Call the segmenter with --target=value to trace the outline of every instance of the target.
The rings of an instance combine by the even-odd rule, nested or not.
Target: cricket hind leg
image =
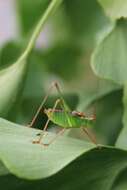
[[[48,118],[48,119],[41,134],[40,135],[38,140],[34,140],[33,143],[34,144],[40,144],[45,132],[46,132],[46,131],[48,127],[49,121],[50,123],[50,118]],[[58,99],[57,99],[54,105],[52,110],[52,114],[53,114],[57,106],[60,102],[62,100]],[[42,144],[43,144],[43,143],[42,142]]]
[[[87,128],[82,127],[83,132],[87,135],[91,142],[94,143],[98,148],[99,146],[97,142],[96,137],[92,134],[90,132]]]

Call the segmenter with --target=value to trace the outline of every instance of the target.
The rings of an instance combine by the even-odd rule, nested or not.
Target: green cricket
[[[34,140],[33,143],[36,144],[41,144],[45,146],[47,146],[54,142],[57,137],[65,132],[65,130],[72,128],[81,128],[83,131],[89,138],[94,144],[98,145],[96,141],[96,139],[94,135],[90,133],[89,129],[88,131],[89,126],[92,126],[94,121],[96,120],[96,115],[94,114],[90,116],[86,116],[85,113],[77,111],[71,111],[71,110],[67,104],[64,99],[61,91],[60,86],[57,82],[53,82],[53,83],[49,89],[47,94],[43,100],[34,117],[32,120],[31,125],[30,123],[29,127],[32,127],[35,122],[38,115],[42,109],[51,92],[51,90],[55,87],[60,97],[61,98],[57,99],[53,107],[53,108],[44,109],[44,113],[47,115],[48,119],[46,123],[42,132],[42,133],[39,134],[39,136],[38,140]],[[44,144],[42,141],[44,134],[48,127],[48,125],[50,121],[62,128],[56,135],[48,144]],[[60,109],[57,109],[58,104],[60,107]]]

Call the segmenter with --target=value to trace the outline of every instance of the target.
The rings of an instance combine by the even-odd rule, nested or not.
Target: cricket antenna
[[[34,116],[32,120],[28,126],[31,127],[33,126],[39,114],[47,100],[50,94],[57,82],[53,82],[49,88],[47,93],[43,100],[42,101]]]

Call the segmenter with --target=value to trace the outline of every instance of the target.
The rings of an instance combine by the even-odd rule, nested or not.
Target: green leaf
[[[97,135],[98,138],[102,144],[114,145],[115,144],[120,132],[122,128],[122,117],[123,111],[122,98],[122,94],[123,96],[122,90],[117,90],[119,91],[115,91],[105,96],[98,100],[97,99],[96,108],[96,113],[97,117],[95,125],[94,130]]]
[[[105,79],[100,79],[96,78],[95,81],[96,79],[96,85],[94,85],[93,84],[92,89],[84,91],[83,92],[80,96],[80,102],[78,108],[79,110],[84,111],[91,105],[95,102],[114,91],[114,92],[122,88],[121,87],[121,86],[117,84],[110,81],[104,80]]]
[[[45,52],[43,56],[43,60],[45,61],[48,71],[54,73],[65,80],[68,81],[72,80],[75,75],[75,79],[76,78],[78,77],[81,70],[81,65],[79,61],[81,57],[82,52],[81,51],[77,46],[67,43],[63,43],[65,44],[59,44],[54,47],[53,47],[46,52]],[[68,66],[69,64],[69,68]]]
[[[52,144],[48,147],[44,147],[41,145],[36,144],[32,144],[32,141],[35,137],[39,130],[37,130],[19,126],[15,124],[2,119],[0,119],[0,158],[1,160],[9,170],[12,173],[22,178],[31,179],[38,179],[47,177],[49,178],[34,182],[31,182],[16,180],[22,182],[19,183],[24,190],[25,186],[30,188],[35,189],[39,186],[40,188],[51,189],[52,187],[55,189],[60,189],[60,184],[63,190],[68,188],[73,190],[86,188],[92,190],[97,189],[110,190],[116,179],[119,175],[123,169],[127,168],[127,153],[126,151],[110,147],[102,147],[101,149],[95,148],[92,144],[66,137],[60,137]],[[44,141],[46,141],[55,135],[48,133]],[[14,178],[7,183],[13,182]],[[1,184],[3,180],[0,180],[0,184]],[[6,184],[5,187],[6,190]]]
[[[89,96],[84,96],[84,103],[82,98],[82,103],[80,103],[80,107],[78,107],[78,110],[82,110],[83,111],[87,114],[92,114],[96,113],[97,118],[96,119],[95,125],[93,129],[93,131],[96,135],[96,138],[100,140],[98,141],[102,144],[114,145],[119,135],[120,131],[122,127],[122,115],[123,111],[122,100],[122,90],[115,89],[112,91],[113,89],[107,88],[107,94],[106,91],[106,87],[107,86],[103,85],[107,83],[102,83],[102,86],[100,86],[100,90],[95,96],[92,96],[92,92]],[[80,138],[82,138],[82,134],[81,131],[77,131],[77,133],[74,132],[76,131],[71,130],[69,133],[69,135]],[[105,91],[101,91],[103,88],[104,87],[105,87]],[[104,94],[99,93],[99,92],[103,92]],[[88,110],[91,110],[92,113],[88,113],[91,112]],[[90,97],[90,96],[94,98],[93,99],[91,98]],[[84,105],[85,107],[82,106]],[[86,107],[89,106],[88,108]]]
[[[89,49],[93,48],[96,44],[98,40],[99,37],[100,39],[100,32],[104,31],[104,30],[112,25],[112,24],[108,18],[105,15],[101,7],[97,1],[95,0],[90,1],[88,0],[73,0],[73,4],[71,0],[65,0],[64,2],[65,6],[65,10],[67,15],[68,22],[70,25],[71,37],[74,42],[77,42],[77,44],[80,44],[88,50]]]
[[[6,68],[1,70],[0,73],[0,87],[1,91],[0,98],[0,115],[4,117],[6,116],[11,108],[14,104],[20,91],[22,88],[23,82],[25,77],[26,69],[27,63],[26,65],[26,60],[21,60],[23,61],[18,62]]]
[[[71,169],[72,167],[67,168],[63,170],[57,174],[49,178],[41,180],[33,181],[28,181],[17,178],[15,176],[9,175],[0,177],[0,186],[4,188],[4,190],[11,190],[13,189],[20,190],[24,189],[25,190],[29,189],[34,190],[46,189],[50,190],[54,189],[58,190],[62,187],[62,190],[67,190],[67,189],[71,190],[75,190],[79,189],[84,190],[84,189],[95,190],[95,189],[100,190],[103,188],[105,190],[126,190],[127,184],[126,178],[127,176],[127,170],[123,171],[124,172],[121,171],[119,175],[114,176],[115,180],[110,179],[110,175],[107,174],[105,177],[102,170],[102,177],[98,175],[96,175],[94,170],[88,170],[88,168],[84,166],[84,159],[80,159],[79,162],[80,167],[82,167],[82,171],[78,169],[77,165],[73,163],[73,169]],[[89,162],[94,161],[92,162],[95,163],[94,157],[92,160],[91,158],[92,155],[87,157],[85,160],[86,161],[86,159],[90,159],[90,161],[87,160],[89,163],[89,166],[94,166]],[[90,174],[90,178],[88,175],[87,177],[87,172]],[[103,176],[104,178],[104,184],[102,181]],[[101,165],[103,169],[103,164],[101,161]],[[79,172],[77,178],[77,174],[75,171]],[[107,168],[106,166],[106,171],[107,171],[109,167]],[[115,163],[116,167],[117,163]],[[73,172],[73,176],[72,174],[71,172]],[[107,177],[108,175],[108,179],[106,179]],[[95,169],[96,167],[92,168]],[[117,156],[116,153],[115,156]],[[86,172],[83,170],[86,170]],[[98,156],[100,155],[99,153]],[[110,173],[110,168],[109,171]],[[109,184],[108,182],[109,179]]]
[[[92,67],[94,72],[99,76],[106,79],[109,79],[116,82],[117,83],[124,84],[127,80],[127,76],[125,70],[127,70],[127,63],[126,65],[127,57],[127,22],[122,20],[120,20],[116,25],[112,31],[101,41],[95,50],[92,57]]]
[[[98,0],[98,1],[102,7],[103,7],[107,15],[113,19],[118,19],[122,17],[127,18],[127,0]]]
[[[0,159],[11,172],[20,177],[30,179],[35,179],[44,178],[54,174],[60,170],[68,164],[73,160],[79,156],[84,152],[88,151],[89,149],[94,147],[94,145],[89,143],[85,143],[82,141],[80,141],[65,137],[60,137],[53,143],[48,147],[44,147],[41,145],[32,143],[33,140],[38,138],[37,134],[41,132],[39,130],[31,129],[26,127],[20,126],[2,119],[0,119]],[[54,135],[49,133],[48,133],[45,139],[44,138],[45,143],[49,141],[50,139],[54,137]]]
[[[10,173],[9,171],[1,161],[0,163],[0,176],[6,175]]]
[[[0,87],[1,91],[0,98],[0,115],[4,117],[6,116],[11,108],[14,104],[16,100],[18,95],[22,89],[23,85],[22,85],[24,81],[27,69],[28,64],[27,59],[33,48],[36,42],[37,38],[41,31],[46,21],[49,17],[52,12],[56,9],[61,2],[61,0],[52,0],[45,12],[42,15],[37,25],[34,30],[32,35],[24,51],[21,55],[17,60],[16,62],[9,66],[4,69],[1,69],[0,72]]]
[[[120,133],[116,143],[116,146],[121,148],[121,147],[125,149],[127,149],[127,137],[126,139],[127,133],[127,87],[125,84],[124,88],[123,101],[124,108],[123,121],[123,128]]]
[[[51,1],[52,0],[39,0],[33,1],[31,4],[31,0],[18,0],[17,2],[16,0],[17,6],[18,9],[17,9],[19,16],[19,18],[21,26],[20,28],[23,35],[28,35],[34,28],[36,24],[48,6]]]
[[[126,181],[127,177],[127,170],[125,169],[122,171],[121,172],[117,177],[113,185],[111,190],[126,190],[127,188],[127,179]]]
[[[12,121],[17,121],[17,118],[18,110],[20,110],[22,99],[24,99],[24,95],[25,97],[25,98],[29,96],[33,97],[34,96],[42,96],[43,92],[42,85],[43,87],[44,73],[44,68],[42,62],[42,57],[40,61],[40,55],[37,50],[37,54],[36,51],[32,51],[32,52],[27,60],[27,64],[29,67],[27,68],[26,75],[24,82],[22,86],[24,89],[21,88],[20,92],[16,102],[12,108],[11,108],[9,113],[6,118]],[[0,60],[0,62],[2,66],[5,65],[7,66],[12,64],[12,62],[14,62],[17,57],[17,60],[20,54],[21,56],[21,50],[23,49],[20,45],[15,42],[10,42],[6,44],[5,44],[1,51]],[[38,80],[34,80],[33,76],[37,79]],[[22,94],[21,90],[23,90],[23,92]],[[33,93],[33,89],[34,87],[34,91]],[[32,105],[32,102],[31,103]],[[24,121],[25,123],[25,120]]]
[[[14,41],[10,41],[5,44],[4,45],[1,50],[0,53],[0,66],[6,66],[4,65],[9,66],[7,65],[11,64],[15,62],[15,60],[17,60],[20,55],[21,55],[23,47],[22,46],[22,45]]]

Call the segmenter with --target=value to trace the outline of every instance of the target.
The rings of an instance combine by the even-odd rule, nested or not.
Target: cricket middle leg
[[[99,146],[97,142],[96,138],[93,134],[89,133],[91,132],[87,130],[89,129],[82,127],[82,129],[84,132],[89,138],[91,142],[92,142],[97,146]]]

